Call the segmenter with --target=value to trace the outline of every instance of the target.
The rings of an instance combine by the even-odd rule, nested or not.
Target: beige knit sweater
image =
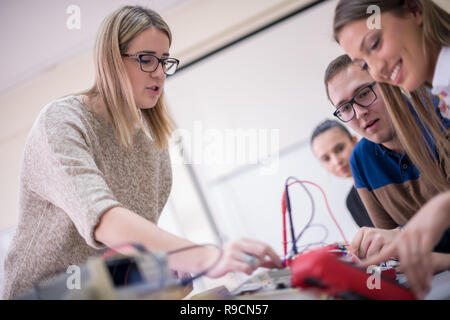
[[[5,261],[5,280],[3,290],[3,298],[9,299],[32,288],[35,283],[47,279],[60,272],[65,272],[70,265],[83,265],[89,256],[97,255],[105,247],[94,239],[94,231],[102,214],[112,207],[122,206],[156,223],[169,195],[172,182],[170,160],[167,150],[159,150],[154,143],[141,132],[135,134],[133,151],[126,151],[119,144],[109,123],[90,111],[74,95],[54,101],[45,106],[33,126],[26,142],[21,165],[19,193],[19,218],[17,230]]]

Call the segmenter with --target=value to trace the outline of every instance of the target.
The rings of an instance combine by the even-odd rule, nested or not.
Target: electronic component
[[[140,251],[137,255],[125,256],[118,254],[111,255],[106,258],[102,257],[91,257],[86,264],[80,267],[78,275],[62,273],[44,282],[36,284],[33,290],[24,295],[14,298],[19,300],[34,299],[50,299],[54,300],[77,299],[84,299],[88,300],[99,299],[181,299],[189,292],[183,282],[175,278],[173,274],[167,267],[167,254],[163,252],[156,252]],[[74,288],[68,285],[74,276],[79,276],[79,288]]]
[[[372,274],[357,266],[360,262],[357,256],[351,253],[347,245],[347,241],[343,232],[331,211],[325,194],[322,188],[313,182],[299,180],[294,177],[289,177],[285,183],[282,202],[284,265],[291,270],[291,287],[316,288],[329,295],[349,299],[416,299],[411,291],[397,282],[395,268],[385,265],[378,267],[379,273],[375,288],[367,282],[371,280]],[[307,251],[305,250],[299,253],[296,244],[305,230],[310,227],[314,216],[314,200],[303,183],[315,185],[321,191],[330,216],[338,228],[345,243],[344,245],[334,244]],[[308,223],[296,238],[292,218],[292,207],[289,197],[288,187],[296,183],[301,184],[311,199],[312,211]],[[292,240],[292,253],[288,254],[287,250],[286,211],[290,218],[290,228]],[[289,183],[290,179],[295,181]]]

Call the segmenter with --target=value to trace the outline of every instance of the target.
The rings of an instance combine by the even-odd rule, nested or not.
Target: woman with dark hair
[[[348,178],[352,178],[352,174],[349,163],[351,153],[357,142],[357,137],[352,135],[345,126],[338,122],[333,120],[326,120],[318,125],[314,130],[311,136],[311,145],[312,151],[323,167],[329,172],[337,177]],[[360,227],[372,227],[374,226],[354,186],[353,185],[346,199],[347,207],[356,223]]]

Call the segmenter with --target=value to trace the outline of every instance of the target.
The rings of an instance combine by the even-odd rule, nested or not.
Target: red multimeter
[[[291,283],[293,287],[298,287],[307,288],[316,287],[327,294],[338,297],[354,299],[408,300],[416,300],[414,294],[407,288],[401,285],[395,281],[395,269],[389,269],[381,273],[378,284],[374,287],[369,285],[371,274],[362,268],[342,259],[343,253],[339,252],[339,245],[330,245],[317,249],[312,250],[295,257],[290,263],[291,275]]]

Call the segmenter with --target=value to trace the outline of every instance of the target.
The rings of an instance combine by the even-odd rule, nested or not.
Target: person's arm
[[[450,254],[433,252],[432,255],[432,261],[433,273],[435,274],[446,270],[450,270]]]
[[[446,191],[434,197],[424,205],[404,227],[397,235],[392,243],[384,247],[379,253],[363,262],[364,266],[374,265],[387,260],[393,256],[399,257],[400,262],[412,289],[419,298],[423,298],[428,291],[433,273],[432,254],[433,249],[440,239],[445,230],[450,227],[450,191]]]
[[[382,229],[392,229],[398,227],[398,224],[396,223],[385,209],[383,205],[379,200],[374,194],[374,193],[365,188],[356,188],[357,191],[373,223],[375,228]]]
[[[371,191],[367,181],[370,180],[366,172],[363,168],[364,161],[362,160],[360,155],[365,153],[364,150],[359,150],[355,148],[350,158],[350,164],[357,192],[375,228],[361,227],[353,239],[350,248],[359,258],[364,258],[377,252],[387,243],[392,239],[396,230],[397,224],[396,224],[372,191]],[[393,229],[391,230],[383,230],[381,229]]]
[[[169,251],[185,247],[195,245],[190,241],[176,236],[159,228],[153,223],[133,212],[122,207],[114,207],[103,214],[98,225],[95,230],[94,234],[96,241],[100,242],[110,247],[123,243],[128,243],[130,242],[142,244],[147,250],[158,251]],[[209,271],[207,275],[214,278],[222,276],[231,271],[239,271],[249,274],[258,267],[281,267],[281,260],[271,247],[257,240],[245,239],[239,239],[228,244],[223,247],[223,255],[220,261],[216,267]],[[218,250],[211,248],[200,248],[174,254],[169,256],[168,260],[169,264],[169,268],[180,271],[194,273],[201,272],[213,264],[219,256]],[[251,264],[246,262],[244,258],[245,254],[250,254],[256,258],[255,262]]]
[[[371,155],[373,152],[370,148],[361,143],[366,140],[362,140],[354,149],[350,157],[349,161],[354,181],[355,188],[373,224],[376,228],[391,229],[398,226],[396,222],[391,217],[373,191],[373,189],[370,184],[371,176],[369,176],[375,174],[365,166],[366,161],[363,155],[367,154]]]
[[[396,223],[392,219],[372,193],[365,189],[359,188],[357,190],[365,207],[366,207],[369,215],[375,226],[375,228],[365,227],[360,228],[354,237],[351,243],[351,250],[361,259],[372,256],[380,251],[384,246],[392,241],[398,231]]]
[[[166,251],[194,244],[158,228],[154,223],[129,210],[125,209],[125,205],[118,201],[95,160],[95,150],[89,138],[89,131],[85,126],[85,122],[76,107],[66,103],[62,105],[58,102],[48,108],[39,119],[28,142],[28,152],[25,157],[28,168],[26,183],[32,191],[64,211],[88,245],[97,250],[104,249],[105,245],[110,247],[131,242],[142,244],[149,250],[161,250]],[[281,266],[281,261],[270,246],[255,240],[235,240],[224,247],[224,254],[218,265],[207,274],[212,277],[218,277],[230,271],[241,271],[249,273],[259,266]],[[169,266],[178,271],[199,272],[212,265],[218,256],[218,249],[203,248],[175,254],[169,257]],[[246,253],[257,257],[249,259]]]

